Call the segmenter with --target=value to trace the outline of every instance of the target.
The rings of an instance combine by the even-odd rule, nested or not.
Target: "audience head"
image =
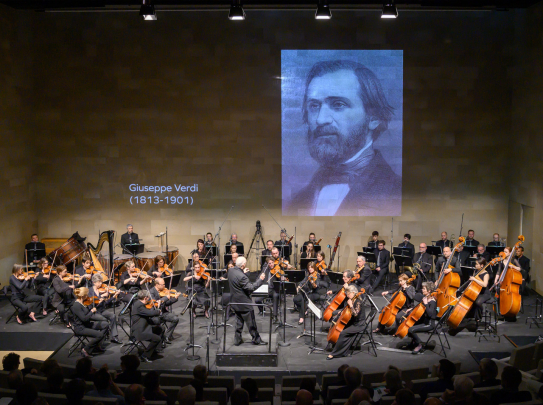
[[[246,378],[241,384],[241,388],[245,390],[246,390],[249,395],[249,401],[252,402],[256,402],[258,397],[258,387],[257,383],[254,379],[250,378]]]
[[[308,391],[304,389],[300,389],[297,394],[296,397],[296,405],[312,405],[313,403],[313,395]]]
[[[503,388],[513,391],[517,391],[522,381],[522,375],[520,371],[516,367],[510,366],[506,366],[503,370],[501,376],[501,384]]]
[[[21,371],[19,370],[12,370],[8,375],[8,388],[17,390],[22,384],[23,382],[23,375]]]
[[[38,397],[38,392],[35,386],[32,382],[28,381],[23,381],[23,382],[16,391],[16,396],[18,405],[31,405]]]
[[[54,359],[48,359],[43,362],[41,369],[41,372],[47,377],[51,371],[55,370],[55,369],[60,367],[59,363]]]
[[[94,375],[94,384],[97,390],[105,390],[109,388],[111,383],[111,376],[107,369],[105,368],[101,368],[101,369],[97,371]]]
[[[241,388],[236,388],[232,391],[230,399],[232,404],[241,405],[249,405],[249,395],[247,391],[245,389]]]
[[[458,400],[462,400],[467,399],[471,397],[473,393],[474,382],[469,377],[463,376],[457,376],[454,381],[454,385],[455,399]]]
[[[125,401],[126,405],[144,405],[145,403],[144,393],[144,389],[142,385],[138,384],[131,384],[125,391]]]
[[[80,403],[85,394],[86,388],[86,384],[84,380],[80,378],[75,378],[68,382],[65,386],[65,391],[67,399],[69,404],[76,403]]]
[[[397,391],[402,389],[403,387],[401,376],[398,370],[393,369],[389,369],[384,375],[384,376],[386,387],[393,396]]]
[[[451,380],[455,374],[456,372],[456,366],[450,360],[446,359],[441,359],[439,362],[439,369],[438,376],[443,379],[446,380]]]
[[[196,401],[196,391],[194,387],[190,385],[183,387],[179,390],[178,397],[178,401],[180,405],[194,405]]]
[[[205,384],[207,381],[208,375],[208,371],[205,365],[196,365],[193,370],[193,375],[194,379],[198,380]]]
[[[354,389],[354,388],[358,388],[361,384],[362,380],[362,374],[357,367],[349,367],[345,370],[344,375],[346,385]]]
[[[92,360],[88,357],[81,357],[76,363],[76,375],[80,377],[83,377],[88,375],[91,374],[92,370]]]
[[[11,371],[16,370],[19,368],[20,362],[20,355],[16,353],[12,352],[7,354],[3,357],[2,363],[4,372],[5,371]]]
[[[479,369],[481,377],[481,380],[485,381],[488,380],[496,378],[498,374],[498,368],[496,364],[493,360],[488,358],[485,358],[480,361],[479,365]]]
[[[363,388],[358,388],[353,391],[350,396],[348,401],[347,401],[346,405],[359,405],[361,401],[371,401],[370,395],[369,394],[367,390]]]
[[[443,403],[439,398],[435,397],[431,397],[426,399],[423,405],[442,405]]]
[[[143,380],[143,384],[145,388],[146,389],[153,392],[158,390],[160,385],[159,380],[159,373],[156,371],[150,371],[144,376]]]
[[[47,376],[47,383],[50,389],[52,388],[61,389],[63,385],[64,381],[64,376],[63,371],[61,367],[57,367],[57,368],[50,370]]]
[[[350,366],[347,364],[342,364],[338,369],[338,379],[343,382],[345,381],[345,375],[344,377],[345,370]]]
[[[300,384],[300,390],[305,390],[313,394],[315,391],[316,380],[315,380],[311,378],[303,378]]]
[[[140,360],[138,356],[131,354],[127,355],[123,355],[121,358],[121,368],[126,371],[133,371],[137,370],[140,365]]]
[[[416,401],[415,396],[413,392],[407,389],[401,389],[396,393],[395,400],[392,405],[416,405]]]
[[[203,397],[204,385],[201,381],[194,379],[192,379],[190,383],[194,388],[196,392],[196,401],[203,401]]]

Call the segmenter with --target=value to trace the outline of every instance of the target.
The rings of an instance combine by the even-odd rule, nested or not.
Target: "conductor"
[[[231,302],[235,303],[231,307],[235,314],[237,321],[234,344],[238,346],[243,343],[242,334],[244,323],[246,322],[250,333],[252,337],[252,344],[257,345],[266,345],[267,342],[262,341],[257,330],[254,311],[251,305],[242,305],[245,304],[252,304],[251,293],[263,284],[265,277],[265,273],[262,273],[255,283],[251,283],[244,271],[247,260],[243,257],[238,257],[235,263],[236,266],[228,270],[228,279],[230,290],[232,295]]]

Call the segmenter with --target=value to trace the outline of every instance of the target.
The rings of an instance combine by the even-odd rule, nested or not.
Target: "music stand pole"
[[[281,277],[281,282],[280,280],[281,285],[281,289],[283,297],[283,305],[284,303],[283,312],[283,342],[278,342],[279,347],[285,347],[290,346],[290,342],[286,342],[286,294],[283,277]]]

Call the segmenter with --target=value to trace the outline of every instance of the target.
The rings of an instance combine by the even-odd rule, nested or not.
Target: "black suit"
[[[450,266],[451,264],[453,267],[452,271],[456,273],[457,273],[461,274],[460,261],[455,255],[451,260]],[[446,263],[447,259],[443,256],[438,258],[436,265],[436,274],[438,274],[441,272],[442,266]]]
[[[523,277],[523,280],[521,288],[521,293],[524,293],[526,290],[526,286],[530,281],[530,259],[523,255],[518,260],[521,269],[521,273]]]
[[[462,250],[462,251],[454,253],[454,256],[460,259],[460,265],[462,266],[466,266],[467,264],[467,260],[468,260],[470,256],[470,252],[466,250]]]
[[[488,263],[491,259],[490,253],[485,250],[482,254],[478,252],[475,252],[476,256],[477,259],[481,257],[483,257]]]
[[[355,283],[359,290],[363,287],[367,292],[371,287],[371,277],[373,273],[372,272],[368,264],[365,264],[364,266],[358,273],[360,277],[356,280],[355,279]],[[359,267],[355,267],[355,272],[357,272]]]
[[[138,234],[134,233],[128,234],[128,232],[121,236],[121,245],[122,247],[127,245],[130,244],[139,244],[139,238]]]
[[[477,247],[479,245],[479,241],[478,241],[474,239],[469,239],[467,237],[464,244],[467,246],[472,246]]]
[[[327,185],[340,182],[349,184],[350,188],[348,193],[334,215],[341,216],[370,216],[383,215],[396,216],[401,213],[401,200],[402,190],[401,177],[396,174],[382,156],[379,151],[375,151],[369,162],[353,173],[348,174],[340,168],[336,170],[322,167],[315,173],[308,185],[298,192],[288,204],[284,215],[306,215],[315,208],[317,199],[322,188]]]
[[[409,242],[403,242],[398,245],[399,248],[402,248],[402,256],[407,256],[411,258],[413,260],[415,252],[415,248],[414,245]],[[398,275],[400,272],[400,266],[396,260],[395,266],[396,272]],[[409,252],[404,252],[404,250],[406,250]]]
[[[169,324],[168,328],[165,333],[165,336],[170,339],[172,339],[174,331],[179,322],[179,317],[168,311],[167,308],[177,302],[179,300],[173,296],[169,299],[160,296],[160,294],[155,286],[149,290],[152,299],[158,301],[163,301],[163,310],[160,316],[160,320],[165,323]]]
[[[379,267],[381,271],[373,270],[373,274],[377,276],[372,286],[372,290],[375,290],[381,281],[386,275],[389,271],[390,257],[390,252],[383,247],[383,250],[375,249],[374,252],[376,259],[376,268]]]
[[[228,270],[228,278],[230,290],[232,296],[231,300],[236,304],[231,306],[236,315],[237,321],[235,336],[235,344],[240,344],[242,341],[242,333],[244,324],[246,321],[253,343],[257,344],[261,342],[260,336],[257,329],[253,307],[250,305],[243,305],[244,303],[251,304],[253,303],[251,296],[252,292],[262,285],[263,281],[260,277],[252,284],[246,274],[239,267],[233,267]]]
[[[444,247],[450,247],[452,250],[452,243],[450,240],[446,239],[445,241],[441,240],[437,241],[435,245],[441,248],[441,252],[443,252]],[[438,259],[438,258],[442,256],[436,256],[435,261],[436,264]]]
[[[141,341],[149,341],[146,349],[143,355],[148,358],[152,356],[157,346],[160,344],[164,330],[159,324],[158,318],[160,315],[160,311],[154,308],[150,309],[146,308],[144,302],[137,300],[133,303],[131,315],[132,332],[135,338]]]

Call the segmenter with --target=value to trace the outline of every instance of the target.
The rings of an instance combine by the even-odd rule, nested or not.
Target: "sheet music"
[[[255,294],[263,294],[267,295],[268,293],[268,284],[263,284],[252,293]]]
[[[309,298],[308,301],[308,307],[315,315],[318,319],[322,319],[322,312]]]

